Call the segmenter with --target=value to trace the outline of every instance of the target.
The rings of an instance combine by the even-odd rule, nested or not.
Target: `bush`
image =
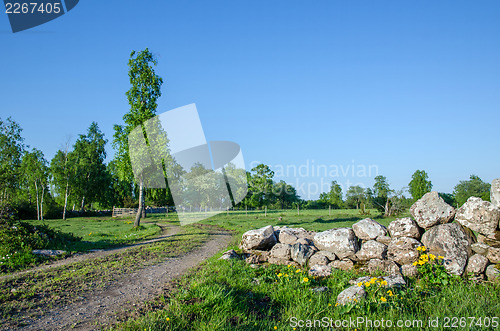
[[[67,234],[52,229],[45,225],[34,226],[24,222],[14,220],[4,207],[0,213],[0,272],[5,272],[20,269],[34,263],[38,262],[43,259],[31,253],[35,249],[67,249],[70,243],[81,239],[71,234]]]

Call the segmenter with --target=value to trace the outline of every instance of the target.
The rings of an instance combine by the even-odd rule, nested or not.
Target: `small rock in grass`
[[[490,265],[486,268],[486,272],[485,273],[489,281],[493,281],[498,280],[500,279],[500,270],[498,269],[498,265]]]
[[[366,297],[366,292],[363,287],[360,287],[356,285],[352,285],[354,286],[349,287],[341,292],[337,297],[336,303],[340,305],[344,305],[358,302]]]
[[[238,259],[242,258],[237,253],[235,250],[231,249],[222,254],[222,256],[218,259],[225,260]]]
[[[311,291],[317,293],[328,292],[329,290],[329,288],[325,286],[321,286],[323,287],[319,287],[311,288]]]
[[[309,271],[309,276],[316,277],[327,277],[331,275],[331,267],[326,265],[319,265],[319,264],[311,267]]]

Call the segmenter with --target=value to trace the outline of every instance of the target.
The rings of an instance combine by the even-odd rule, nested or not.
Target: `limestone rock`
[[[338,296],[336,302],[340,305],[345,305],[351,303],[355,303],[365,298],[366,294],[366,292],[363,287],[360,287],[356,285],[354,285],[342,291]]]
[[[411,206],[410,212],[418,225],[423,228],[427,229],[435,225],[447,223],[452,221],[455,215],[455,209],[449,205],[439,196],[438,192],[429,192]]]
[[[484,243],[478,242],[471,245],[471,248],[475,253],[480,254],[486,256],[490,247],[490,246]]]
[[[491,184],[490,193],[490,200],[492,204],[498,208],[500,208],[500,179],[494,179]]]
[[[366,218],[357,222],[352,225],[352,229],[357,237],[363,240],[373,240],[380,236],[385,236],[387,232],[386,227],[377,222],[370,218]]]
[[[235,259],[239,259],[241,258],[237,252],[235,250],[231,249],[222,254],[222,256],[218,259],[227,260]]]
[[[267,261],[268,263],[278,265],[289,265],[296,264],[297,266],[299,265],[295,262],[288,259],[278,258],[271,256],[270,256]]]
[[[304,266],[312,255],[313,255],[315,251],[311,248],[311,246],[300,244],[302,243],[295,243],[291,248],[291,259],[303,266]]]
[[[351,270],[354,266],[354,264],[352,260],[348,259],[345,259],[341,260],[336,260],[330,263],[329,266],[332,268],[338,269],[346,271]]]
[[[429,252],[437,256],[444,256],[444,266],[449,273],[456,275],[462,275],[467,264],[468,258],[473,254],[470,246],[474,241],[472,234],[457,223],[450,223],[436,226],[426,231],[422,237],[422,242],[427,248]]]
[[[388,230],[392,238],[405,237],[420,239],[422,230],[417,224],[414,220],[409,217],[397,219],[390,223],[388,227]]]
[[[388,247],[387,255],[388,259],[392,260],[396,262],[401,265],[410,264],[418,260],[418,252],[416,248],[423,245],[419,241],[414,238],[404,237],[400,237],[392,240]]]
[[[389,236],[385,235],[386,236],[380,236],[376,238],[376,241],[386,245],[390,245],[389,244],[392,240],[393,239]]]
[[[369,273],[373,274],[378,272],[382,272],[391,275],[399,274],[400,273],[400,269],[399,267],[394,261],[377,259],[372,259],[367,263],[368,271]]]
[[[321,254],[318,254],[321,252],[318,252],[316,253],[310,257],[309,261],[309,265],[328,265],[331,261],[325,255]]]
[[[500,220],[500,208],[496,207],[490,202],[488,202],[476,197],[470,197],[464,205],[458,209],[456,219],[460,224],[489,238],[495,238],[495,234]]]
[[[387,246],[377,241],[373,240],[369,240],[361,245],[361,248],[356,254],[357,259],[361,261],[366,261],[372,259],[385,259],[387,252]]]
[[[257,264],[267,262],[270,256],[269,251],[265,251],[253,250],[246,254],[247,256],[245,260],[246,264]]]
[[[67,252],[63,250],[56,250],[42,249],[40,250],[32,250],[32,254],[44,256],[48,257],[61,255]]]
[[[242,250],[246,251],[255,250],[265,250],[270,249],[277,243],[277,239],[274,233],[274,228],[270,225],[259,229],[253,230],[248,231],[243,234],[242,239],[239,246]]]
[[[279,238],[279,242],[288,244],[292,245],[296,243],[299,239],[303,238],[311,240],[313,239],[315,232],[304,230],[306,229],[300,228],[293,228],[283,227],[280,229]]]
[[[359,246],[358,239],[355,235],[353,230],[349,228],[337,228],[317,233],[314,237],[314,242],[316,246],[321,250],[331,251],[338,257],[342,259],[346,257],[352,256],[359,250]]]
[[[418,274],[418,268],[412,264],[406,264],[401,266],[401,272],[404,276],[409,277],[416,277]]]
[[[326,265],[314,265],[310,268],[309,272],[309,276],[314,277],[327,277],[331,275],[331,267]]]
[[[500,248],[500,231],[496,230],[495,233],[494,238],[487,237],[481,234],[478,234],[477,237],[477,241],[483,243],[484,243],[492,247],[495,247]]]
[[[495,264],[500,263],[500,248],[490,247],[486,256],[487,258],[490,262]]]
[[[472,273],[476,275],[484,273],[485,270],[488,264],[488,260],[485,256],[478,254],[472,255],[469,259],[465,272],[467,274]]]
[[[278,243],[273,246],[273,247],[270,252],[270,256],[278,259],[289,260],[290,260],[291,256],[291,248],[292,246],[288,244]]]
[[[500,270],[498,269],[498,265],[492,265],[494,264],[490,265],[486,268],[486,272],[485,273],[489,281],[493,281],[498,280],[500,279]]]

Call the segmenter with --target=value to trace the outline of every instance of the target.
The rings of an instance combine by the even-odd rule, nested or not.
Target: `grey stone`
[[[404,218],[400,218],[395,220],[388,225],[388,230],[392,238],[405,237],[420,239],[422,230],[417,224],[414,220],[409,217]]]
[[[313,265],[309,270],[309,276],[314,277],[327,277],[331,275],[331,267],[326,265]]]
[[[246,264],[257,264],[267,262],[270,256],[269,251],[265,251],[253,250],[246,254],[247,256],[245,260]]]
[[[246,251],[255,250],[265,250],[270,249],[277,243],[277,239],[274,233],[274,228],[270,225],[259,229],[253,230],[248,231],[243,234],[242,239],[239,246],[242,250]]]
[[[291,251],[291,259],[303,266],[304,266],[312,255],[314,254],[314,250],[310,246],[301,244],[302,243],[296,243],[292,246]]]
[[[346,271],[351,270],[354,266],[354,264],[352,260],[348,259],[345,259],[341,260],[337,260],[333,261],[328,265],[332,268],[338,269]]]
[[[222,255],[219,259],[223,260],[240,259],[241,259],[240,255],[238,254],[237,253],[235,250],[231,249],[222,254]]]
[[[352,229],[357,237],[363,240],[373,240],[380,236],[385,236],[387,232],[387,228],[374,220],[369,218],[367,218],[357,222],[352,225]]]
[[[396,262],[401,265],[410,264],[418,260],[418,252],[416,248],[423,245],[419,241],[414,238],[404,237],[400,237],[392,240],[388,247],[387,258]]]
[[[492,204],[498,208],[500,208],[500,179],[494,179],[491,184],[490,193],[490,200]]]
[[[393,239],[389,236],[385,235],[386,236],[380,236],[376,238],[376,241],[386,245],[390,245],[389,244],[392,240]]]
[[[361,248],[356,254],[357,259],[361,261],[366,261],[372,259],[385,259],[387,252],[387,246],[377,241],[373,240],[369,240],[361,245]]]
[[[399,274],[400,273],[400,269],[398,265],[393,261],[390,260],[372,259],[367,263],[368,272],[372,274],[379,272],[385,273],[391,275]]]
[[[323,287],[319,287],[311,288],[311,291],[316,293],[320,293],[329,292],[329,288],[325,286],[321,286]]]
[[[429,252],[437,256],[443,256],[444,258],[443,262],[446,269],[449,273],[456,275],[462,275],[467,264],[468,259],[472,254],[471,245],[474,241],[473,234],[462,227],[457,223],[450,223],[436,226],[426,231],[422,237],[422,242],[427,248]]]
[[[418,274],[418,268],[412,264],[406,264],[401,266],[401,274],[407,277],[416,277]]]
[[[334,253],[340,259],[347,257],[352,256],[359,250],[359,246],[358,239],[355,235],[353,230],[349,228],[337,228],[317,233],[314,237],[315,246],[322,250],[330,251]]]
[[[498,280],[500,279],[500,270],[498,269],[498,265],[492,265],[494,264],[490,265],[486,268],[486,272],[485,273],[489,281],[493,281]]]
[[[341,292],[337,297],[337,298],[336,302],[340,305],[344,305],[352,303],[355,304],[355,303],[360,301],[366,297],[366,292],[363,287],[360,287],[356,285],[352,285],[354,286],[349,287]]]
[[[270,256],[278,259],[289,260],[290,260],[291,256],[291,245],[282,243],[278,243],[273,246],[273,247],[270,252]]]
[[[488,260],[485,256],[478,254],[472,255],[469,259],[467,266],[465,270],[465,274],[473,273],[475,275],[484,273],[485,270],[488,264]]]
[[[500,263],[500,248],[492,247],[490,247],[486,256],[489,261],[494,264]]]
[[[56,250],[42,249],[40,250],[32,250],[32,253],[36,255],[47,256],[47,257],[52,256],[58,256],[63,254],[67,252],[63,250]]]
[[[312,240],[314,236],[315,232],[311,231],[308,231],[302,228],[293,228],[283,227],[280,229],[279,238],[279,242],[288,244],[292,245],[296,243],[299,239],[308,239],[312,241]]]
[[[449,205],[439,196],[438,192],[430,192],[425,194],[422,198],[416,201],[410,208],[410,212],[418,225],[423,228],[427,229],[438,224],[444,224],[452,221],[455,215],[455,209]]]
[[[484,243],[478,242],[471,245],[471,248],[475,253],[480,254],[486,256],[489,248],[490,246]]]
[[[490,202],[488,202],[476,197],[471,197],[457,210],[456,221],[462,225],[487,237],[495,239],[495,233],[497,230],[500,219],[500,209],[495,206]]]
[[[309,260],[309,265],[328,265],[331,261],[326,256],[322,254],[318,254],[319,252],[311,256],[311,257]]]

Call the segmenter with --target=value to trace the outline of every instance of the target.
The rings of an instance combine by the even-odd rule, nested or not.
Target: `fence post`
[[[245,204],[245,214],[247,217],[247,206]]]
[[[331,216],[331,205],[329,205],[329,216]]]
[[[300,215],[299,206],[297,203],[297,214]]]
[[[267,217],[267,206],[265,206],[265,217]]]

